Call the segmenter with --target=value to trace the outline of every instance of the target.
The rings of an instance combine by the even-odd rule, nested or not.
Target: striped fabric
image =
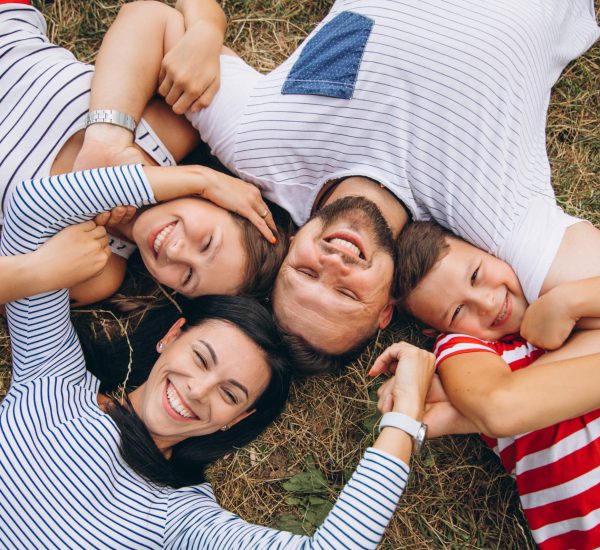
[[[253,82],[243,114],[236,130],[234,161],[228,168],[260,187],[266,197],[287,209],[299,225],[306,221],[323,184],[347,175],[363,175],[382,183],[400,199],[417,221],[431,218],[477,246],[506,259],[504,250],[533,198],[554,202],[545,143],[545,122],[551,87],[566,64],[591,46],[599,35],[592,0],[337,0],[328,16],[289,59],[274,71]],[[315,95],[282,95],[289,73],[303,51],[336,16],[345,11],[361,14],[374,22],[362,59],[351,100]]]
[[[546,428],[511,437],[495,439],[482,435],[483,440],[498,454],[507,472],[515,476],[522,506],[536,542],[542,550],[591,549],[600,548],[600,409],[582,416]],[[466,335],[443,335],[436,340],[435,351],[438,365],[448,358],[462,353],[489,352],[500,355],[513,371],[526,367],[544,353],[516,335],[497,342],[485,342]]]
[[[219,507],[208,484],[175,490],[157,487],[140,478],[122,461],[118,449],[120,437],[114,422],[97,407],[98,380],[86,370],[81,349],[69,317],[68,292],[64,290],[37,295],[6,305],[13,352],[13,382],[0,410],[0,548],[175,548],[375,548],[382,536],[406,483],[408,468],[402,461],[373,449],[368,450],[322,527],[310,538],[252,525]],[[27,181],[17,184],[7,204],[5,227],[0,249],[2,255],[32,252],[59,229],[117,205],[130,204],[140,207],[155,202],[141,166],[124,166]]]
[[[49,42],[46,36],[46,24],[40,13],[30,7],[14,4],[0,4],[0,193],[3,211],[9,190],[21,180],[47,176],[58,152],[71,136],[84,128],[85,115],[88,111],[90,90],[93,67],[79,62],[70,52]],[[174,161],[147,123],[142,119],[136,133],[136,143],[161,165],[172,165]]]

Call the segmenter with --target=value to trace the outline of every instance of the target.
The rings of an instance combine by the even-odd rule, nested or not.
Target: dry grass
[[[210,476],[221,504],[251,521],[271,526],[282,513],[298,513],[297,507],[287,504],[282,482],[306,468],[306,457],[312,456],[318,469],[325,473],[332,501],[358,461],[363,450],[372,440],[373,406],[368,398],[375,388],[365,375],[367,365],[386,344],[397,338],[417,339],[412,328],[397,324],[384,333],[342,377],[308,380],[295,384],[289,406],[282,419],[251,446],[211,467]],[[534,547],[522,516],[512,482],[482,443],[475,437],[441,439],[430,444],[420,459],[414,462],[409,486],[383,543],[382,548],[488,548],[521,549]],[[600,223],[600,97],[600,46],[594,49],[567,69],[553,93],[548,125],[548,144],[558,199],[569,212]],[[250,63],[261,71],[268,71],[284,59],[328,10],[332,0],[222,0],[230,21],[228,42]],[[35,2],[47,18],[51,39],[70,49],[82,60],[91,62],[104,30],[116,13],[121,2],[57,0],[51,3]],[[9,378],[9,344],[5,326],[0,326],[0,394],[5,393]]]

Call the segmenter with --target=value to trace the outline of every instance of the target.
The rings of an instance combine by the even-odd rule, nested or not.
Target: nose
[[[475,290],[475,294],[473,299],[476,310],[482,316],[486,316],[495,313],[496,306],[493,292],[489,289],[485,288],[479,288]]]
[[[350,266],[345,262],[342,254],[335,252],[321,251],[319,259],[322,269],[322,276],[343,276],[350,273]]]
[[[184,239],[179,238],[169,243],[165,251],[165,254],[168,261],[172,263],[184,263],[189,264],[191,260],[191,256],[187,245]]]
[[[207,401],[209,395],[211,390],[211,385],[210,381],[205,377],[201,378],[203,379],[197,378],[188,381],[187,385],[190,398],[194,400],[197,403],[202,403]]]

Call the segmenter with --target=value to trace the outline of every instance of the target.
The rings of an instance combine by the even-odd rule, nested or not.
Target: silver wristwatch
[[[132,133],[135,132],[136,124],[135,119],[129,114],[114,110],[106,109],[101,109],[88,112],[85,122],[85,126],[86,128],[91,125],[97,123],[104,123],[119,126],[131,131]]]
[[[427,432],[427,425],[412,418],[402,413],[396,412],[388,412],[383,415],[379,424],[379,431],[386,427],[393,427],[402,430],[411,436],[414,440],[413,451],[414,454],[419,454],[425,441]]]

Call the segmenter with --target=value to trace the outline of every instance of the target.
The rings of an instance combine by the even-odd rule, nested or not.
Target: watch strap
[[[135,132],[136,126],[135,120],[131,115],[116,110],[106,109],[99,109],[88,112],[85,122],[85,127],[98,123],[103,123],[110,124],[122,127],[132,132]]]
[[[417,436],[421,427],[422,423],[402,413],[396,412],[387,412],[382,417],[379,424],[379,432],[385,427],[392,427],[403,430],[414,438]]]
[[[402,413],[394,412],[388,412],[383,415],[379,424],[379,431],[386,427],[393,427],[402,430],[412,437],[414,442],[413,447],[414,454],[419,454],[425,441],[427,432],[427,425],[414,419],[409,416]]]

